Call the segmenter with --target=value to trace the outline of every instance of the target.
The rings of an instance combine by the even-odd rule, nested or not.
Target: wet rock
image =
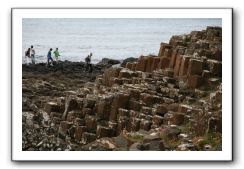
[[[102,61],[98,62],[97,65],[106,65],[106,66],[120,64],[120,61],[118,60],[116,60],[108,58],[103,58]]]

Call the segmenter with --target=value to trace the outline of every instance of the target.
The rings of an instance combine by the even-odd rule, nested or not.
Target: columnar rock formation
[[[45,104],[44,110],[50,118],[47,123],[58,130],[58,137],[70,140],[78,144],[85,150],[193,150],[222,149],[214,147],[209,143],[199,148],[200,140],[194,140],[194,138],[202,138],[207,133],[221,133],[221,113],[222,105],[221,101],[222,93],[221,85],[222,35],[222,29],[219,27],[207,27],[207,29],[202,31],[194,31],[187,35],[173,36],[168,43],[161,43],[158,56],[141,56],[137,62],[128,62],[125,69],[123,67],[106,69],[103,75],[97,76],[95,83],[87,83],[85,87],[72,94],[56,99]],[[166,140],[174,140],[174,146],[169,142]],[[126,140],[126,144],[122,144],[119,140]]]

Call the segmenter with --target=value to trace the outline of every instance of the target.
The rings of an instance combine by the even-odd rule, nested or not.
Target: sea
[[[209,19],[205,18],[187,18],[183,19],[175,18],[127,18],[65,18],[24,18],[22,21],[22,62],[26,64],[25,51],[33,44],[36,54],[36,63],[46,62],[47,58],[47,54],[50,48],[58,48],[60,53],[60,60],[78,61],[84,61],[86,56],[91,52],[93,54],[92,59],[92,63],[96,63],[102,60],[102,58],[109,58],[118,60],[122,60],[131,57],[137,57],[144,55],[153,54],[157,56],[161,42],[169,42],[172,35],[187,34],[194,30],[201,30],[206,29],[207,26],[222,26],[222,20],[219,18],[213,18]]]

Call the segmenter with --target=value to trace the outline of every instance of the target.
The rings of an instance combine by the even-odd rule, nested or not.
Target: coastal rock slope
[[[39,106],[33,105],[31,110],[27,111],[23,110],[23,150],[103,150],[158,151],[185,151],[189,150],[194,151],[221,151],[222,133],[222,27],[207,27],[206,30],[198,31],[193,31],[189,34],[174,36],[170,39],[169,43],[161,43],[158,55],[140,56],[136,62],[127,62],[125,67],[108,68],[101,74],[96,76],[95,82],[88,82],[77,88],[72,88],[72,91],[60,92],[60,89],[56,89],[59,94],[48,98],[50,99]]]

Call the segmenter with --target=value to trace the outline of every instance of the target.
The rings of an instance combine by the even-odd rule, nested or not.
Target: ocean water
[[[139,19],[111,19],[107,18],[91,19],[43,19],[26,18],[22,20],[22,45],[23,51],[22,56],[23,63],[27,62],[24,56],[25,51],[32,45],[33,45],[36,52],[36,62],[46,62],[46,56],[49,49],[58,47],[61,55],[60,60],[80,61],[84,61],[85,57],[91,52],[93,53],[92,62],[95,63],[99,62],[103,57],[121,60],[130,57],[139,57],[140,55],[157,54],[160,46],[160,42],[168,42],[172,35],[187,34],[194,30],[202,30],[209,26],[222,26],[222,20],[217,18],[215,19],[206,19],[202,18],[196,19],[165,19],[161,18]]]

